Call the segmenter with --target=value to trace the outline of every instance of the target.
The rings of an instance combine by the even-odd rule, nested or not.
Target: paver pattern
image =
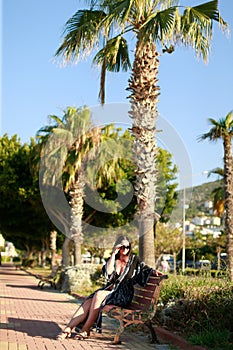
[[[150,344],[149,339],[147,334],[142,332],[138,333],[125,331],[121,338],[122,344],[117,346],[112,344],[113,336],[112,330],[114,326],[113,322],[104,316],[102,335],[93,331],[89,340],[81,341],[71,339],[60,342],[54,339],[60,330],[65,326],[75,311],[80,301],[66,293],[62,293],[49,287],[42,290],[37,286],[38,280],[34,277],[21,270],[16,270],[15,267],[9,264],[0,266],[0,350],[51,350],[55,349],[60,350],[98,350],[115,349],[156,350],[169,350],[170,346],[166,344]]]

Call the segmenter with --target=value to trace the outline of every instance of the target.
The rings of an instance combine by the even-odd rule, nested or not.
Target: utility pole
[[[185,268],[185,254],[186,238],[185,225],[186,207],[186,191],[184,186],[183,193],[183,216],[182,221],[183,225],[182,234],[182,271],[184,274]]]

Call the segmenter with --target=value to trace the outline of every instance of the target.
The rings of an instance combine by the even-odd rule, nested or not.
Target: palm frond
[[[223,179],[224,175],[224,169],[219,167],[218,167],[216,168],[215,168],[208,172],[208,176],[209,178],[212,174],[221,176]]]
[[[195,50],[197,55],[203,57],[204,61],[207,61],[208,56],[210,49],[210,41],[212,38],[213,25],[213,21],[217,21],[223,29],[227,29],[227,24],[223,20],[220,15],[218,8],[218,1],[214,0],[204,4],[193,7],[187,7],[182,16],[181,17],[181,27],[180,32],[177,36],[181,42],[185,45],[191,45]]]
[[[113,38],[108,41],[103,49],[98,52],[93,61],[98,64],[103,65],[104,62],[106,65],[106,70],[114,72],[119,72],[121,68],[124,72],[131,68],[131,64],[130,62],[127,41],[120,35]]]
[[[108,8],[109,18],[121,24],[120,25],[120,26],[124,26],[124,25],[128,20],[133,7],[135,2],[135,0],[122,0],[118,1],[107,1],[108,3]]]
[[[164,39],[169,40],[173,34],[177,10],[177,8],[175,7],[170,7],[170,8],[160,11],[158,11],[150,15],[140,28],[140,31],[142,31],[143,35],[142,34],[143,40],[147,41],[151,36],[154,42],[158,40],[162,42],[163,44]]]
[[[210,1],[210,2],[199,5],[192,8],[194,13],[195,13],[197,18],[199,17],[200,21],[202,17],[202,16],[206,16],[206,18],[210,18],[210,19],[220,23],[223,29],[228,29],[228,25],[227,24],[220,15],[218,8],[218,0],[213,0],[215,1]]]
[[[102,22],[106,15],[103,11],[93,10],[79,10],[66,22],[65,27],[64,34],[64,38],[63,42],[58,49],[55,54],[55,56],[62,55],[66,62],[73,60],[77,60],[82,52],[83,53],[89,54],[92,49],[97,46],[99,41],[102,34],[101,27],[102,29]]]
[[[230,133],[233,133],[233,111],[231,111],[227,114],[225,122],[226,123],[226,127],[229,129]]]
[[[209,131],[209,132],[203,134],[198,137],[198,141],[203,141],[201,140],[209,139],[209,141],[216,141],[220,138],[231,137],[233,136],[233,127],[232,112],[229,112],[227,116],[225,118],[221,118],[218,120],[211,118],[208,119],[209,123],[213,126]]]

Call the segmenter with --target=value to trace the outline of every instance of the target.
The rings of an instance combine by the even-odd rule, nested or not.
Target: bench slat
[[[143,287],[136,285],[134,288],[134,290],[144,291],[145,290],[149,290],[153,292],[157,286],[157,284],[155,285],[150,284],[145,287]]]
[[[144,309],[145,306],[149,307],[151,304],[151,300],[149,299],[144,299],[140,297],[135,297],[133,301],[131,302],[134,304],[136,303],[140,305],[140,307],[138,307]]]
[[[149,290],[150,291],[146,290],[142,291],[144,292],[139,292],[137,289],[134,294],[134,296],[139,296],[147,298],[153,298],[154,292]]]

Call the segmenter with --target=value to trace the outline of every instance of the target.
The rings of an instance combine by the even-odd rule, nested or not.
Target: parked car
[[[195,268],[203,270],[210,270],[211,268],[211,264],[210,260],[200,260],[195,263]]]
[[[185,268],[193,268],[195,267],[194,264],[193,260],[186,260],[185,263]],[[181,270],[182,268],[182,260],[178,260],[177,263],[177,270]]]
[[[227,254],[225,253],[221,253],[220,258],[220,269],[222,270],[226,270],[227,268]],[[217,270],[218,266],[218,261],[217,256],[214,260],[213,265],[212,263],[212,268],[213,270]]]

